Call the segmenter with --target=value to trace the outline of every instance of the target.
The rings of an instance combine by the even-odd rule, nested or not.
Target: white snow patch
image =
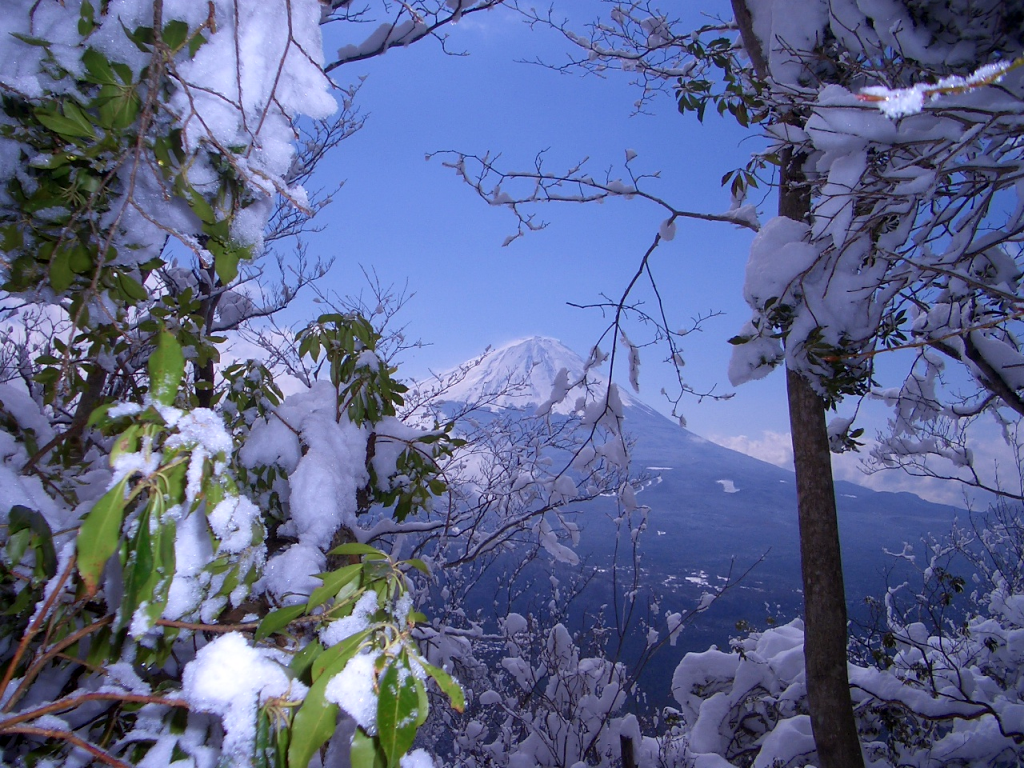
[[[369,735],[376,734],[377,699],[375,684],[374,668],[376,661],[376,655],[367,652],[358,654],[347,663],[343,670],[330,680],[325,689],[324,696],[326,700],[337,704],[349,714]]]
[[[225,733],[222,750],[224,759],[228,764],[241,767],[250,765],[255,742],[257,706],[274,697],[287,697],[292,700],[304,698],[306,687],[289,677],[286,669],[259,650],[251,646],[241,634],[233,632],[215,639],[199,651],[194,660],[186,666],[183,675],[183,695],[193,711],[213,713],[221,717]]]
[[[718,480],[717,479],[716,483],[721,485],[725,493],[731,494],[739,491],[740,490],[735,484],[732,480],[726,479]]]

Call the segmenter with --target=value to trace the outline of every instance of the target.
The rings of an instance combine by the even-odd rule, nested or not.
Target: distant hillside
[[[656,676],[668,672],[684,650],[702,649],[713,643],[724,644],[740,620],[763,627],[769,614],[786,621],[801,611],[799,546],[794,473],[711,442],[687,430],[633,397],[623,397],[625,431],[633,438],[632,473],[647,478],[637,500],[649,508],[647,529],[640,540],[643,579],[640,587],[658,600],[659,616],[693,607],[703,592],[721,585],[727,574],[739,575],[763,556],[765,560],[739,585],[700,617],[655,670]],[[928,502],[908,493],[882,493],[848,482],[836,483],[844,561],[845,583],[852,620],[867,620],[863,597],[883,595],[893,560],[884,550],[900,552],[907,541],[921,554],[920,536],[932,532],[942,535],[960,510]],[[514,396],[492,400],[491,410],[529,414],[549,398],[553,384],[563,368],[576,379],[583,375],[584,361],[554,339],[532,338],[502,347],[484,358],[450,397],[467,403],[491,395],[512,378],[524,383]],[[602,571],[588,598],[586,610],[613,604],[610,567],[614,540],[614,503],[601,500],[580,508],[581,539],[577,552]],[[582,389],[569,395],[555,413],[569,413]],[[594,385],[607,386],[593,370],[587,378]],[[892,578],[908,575],[906,562]],[[579,625],[572,629],[587,629],[581,608]]]

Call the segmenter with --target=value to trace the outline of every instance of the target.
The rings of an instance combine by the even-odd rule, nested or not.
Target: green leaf
[[[360,632],[327,649],[315,659],[310,668],[310,679],[315,683],[326,674],[329,678],[340,671],[359,650],[372,633],[371,628]]]
[[[154,38],[152,27],[140,26],[131,31],[126,28],[122,21],[121,25],[126,36],[144,53],[150,53]]]
[[[125,453],[132,453],[137,451],[140,434],[142,428],[140,424],[132,424],[119,435],[112,446],[110,452],[110,460],[111,464],[121,455]]]
[[[215,270],[223,285],[228,285],[238,276],[238,265],[241,260],[249,257],[249,249],[242,247],[228,247],[223,249],[220,253],[215,253]]]
[[[312,592],[306,606],[307,610],[311,610],[338,594],[342,587],[358,578],[362,570],[362,564],[356,563],[322,575],[323,585]]]
[[[36,546],[43,570],[47,578],[52,578],[56,573],[57,561],[50,527],[43,516],[38,512],[22,505],[15,505],[10,508],[9,519],[9,534],[13,535],[21,531],[29,531],[38,537],[39,542]]]
[[[20,563],[25,553],[32,538],[32,531],[23,529],[18,531],[11,531],[7,541],[7,555],[11,564],[15,565]]]
[[[6,601],[3,605],[3,610],[0,610],[0,615],[7,616],[23,616],[35,602],[38,592],[32,589],[22,589],[12,601]]]
[[[51,43],[44,39],[16,32],[12,32],[11,35],[17,39],[29,45],[37,47],[48,47]]]
[[[254,768],[269,768],[269,763],[267,759],[267,755],[270,744],[270,717],[266,709],[262,708],[258,711],[255,745],[255,763],[252,764]]]
[[[40,109],[36,111],[36,117],[43,126],[65,138],[96,138],[91,126],[87,129],[76,121],[65,116]]]
[[[150,520],[153,513],[152,507],[147,507],[139,517],[136,534],[129,546],[129,557],[124,576],[124,594],[120,607],[120,629],[132,622],[137,608],[145,601],[150,599],[155,579],[156,548],[150,528]]]
[[[14,223],[0,229],[0,246],[3,250],[12,251],[22,247],[24,243],[24,239],[22,231]]]
[[[66,99],[62,103],[63,110],[65,117],[75,122],[86,137],[92,137],[94,134],[94,128],[92,122],[79,105],[74,101],[70,99]]]
[[[440,688],[448,697],[452,708],[461,713],[465,710],[465,698],[464,693],[460,685],[446,672],[442,669],[428,663],[422,658],[418,660],[423,668],[437,683]]]
[[[290,723],[283,724],[278,720],[273,731],[276,738],[276,743],[273,750],[275,768],[288,768],[287,756],[291,740],[291,736]]]
[[[183,462],[163,471],[164,479],[165,479],[164,496],[166,503],[171,504],[180,504],[185,502],[186,492],[186,474],[189,468],[188,464]]]
[[[339,546],[331,550],[328,555],[374,555],[378,558],[386,558],[387,556],[381,551],[369,545],[355,542],[350,542]]]
[[[190,189],[190,206],[193,212],[204,224],[213,224],[217,219],[214,209],[204,197],[194,189]]]
[[[148,293],[142,285],[130,275],[122,272],[116,272],[116,279],[119,287],[130,300],[141,301],[148,299]]]
[[[88,48],[81,58],[91,79],[98,84],[116,84],[117,81],[110,63],[106,56],[92,48]]]
[[[80,11],[80,16],[78,24],[78,32],[81,37],[86,37],[91,33],[95,26],[94,13],[94,8],[89,0],[83,0]]]
[[[99,115],[103,125],[109,128],[120,131],[130,127],[135,121],[141,109],[142,103],[140,97],[134,88],[122,86],[105,86],[101,95],[106,97],[99,106]]]
[[[71,249],[69,254],[68,261],[70,269],[77,274],[87,274],[91,272],[93,268],[93,261],[85,247],[80,244],[75,244]]]
[[[75,274],[71,268],[70,263],[70,252],[67,248],[62,248],[54,254],[50,260],[49,267],[49,274],[51,286],[54,291],[58,293],[66,291],[73,283],[75,278]]]
[[[347,660],[338,661],[330,667],[329,674],[324,674],[315,679],[293,720],[291,731],[291,742],[288,749],[288,768],[307,768],[310,760],[323,744],[329,740],[336,729],[338,712],[338,706],[325,700],[324,693],[329,680],[342,669]]]
[[[377,715],[378,738],[387,758],[389,766],[397,766],[401,757],[412,745],[417,732],[416,722],[419,718],[419,697],[414,683],[415,679],[406,665],[396,658],[387,668],[379,680],[379,691]]]
[[[194,58],[200,47],[208,41],[202,34],[197,33],[192,36],[189,41],[189,54],[190,58]]]
[[[122,606],[122,624],[126,625],[133,620],[135,613],[139,611],[148,618],[150,626],[162,615],[175,565],[174,541],[176,528],[172,520],[161,520],[151,529],[150,516],[157,516],[159,510],[152,504],[140,518],[138,530],[131,548],[131,557],[125,573],[125,596]]]
[[[226,490],[220,482],[213,481],[213,478],[208,478],[203,487],[203,497],[206,503],[206,509],[212,512],[227,495]]]
[[[125,506],[124,492],[128,481],[127,477],[122,480],[97,501],[82,523],[76,543],[78,570],[89,596],[94,595],[98,587],[98,583],[107,562],[117,549]]]
[[[89,427],[93,427],[105,423],[107,419],[107,413],[114,405],[114,403],[106,403],[93,410],[88,419],[86,426]]]
[[[413,558],[406,561],[407,564],[420,571],[425,575],[429,576],[430,572],[428,567],[424,561],[418,558]]]
[[[294,674],[308,682],[310,678],[307,674],[316,660],[324,651],[323,646],[318,642],[314,640],[293,657],[289,667]]]
[[[162,38],[164,43],[173,51],[177,51],[185,42],[188,36],[188,26],[185,22],[178,20],[172,20],[165,25],[162,32]]]
[[[86,658],[86,664],[90,667],[101,667],[109,660],[118,658],[118,651],[111,647],[112,632],[109,625],[101,628],[92,636],[92,640],[89,644],[88,654]]]
[[[202,229],[205,234],[209,235],[210,239],[207,247],[216,255],[223,253],[231,239],[230,231],[231,223],[229,219],[220,219],[210,222],[204,222]]]
[[[112,62],[111,66],[113,70],[117,75],[121,82],[126,85],[134,82],[134,76],[130,67],[124,63],[118,62]]]
[[[418,714],[415,723],[417,729],[425,723],[429,712],[429,697],[423,680],[416,676],[410,675],[414,683],[418,699]]]
[[[150,357],[148,363],[150,379],[150,394],[153,400],[161,404],[169,406],[173,403],[184,372],[185,362],[181,348],[178,342],[172,334],[163,330],[158,336],[156,349]]]
[[[358,727],[352,737],[349,760],[352,768],[387,768],[387,759],[377,739],[368,736]]]
[[[301,604],[299,605],[289,606],[269,613],[260,623],[253,638],[257,641],[261,640],[276,632],[280,631],[292,621],[302,615],[306,610],[306,606]]]

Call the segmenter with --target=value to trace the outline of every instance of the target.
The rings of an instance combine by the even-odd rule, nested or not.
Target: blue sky
[[[537,210],[549,227],[501,247],[517,225],[508,209],[488,206],[427,152],[450,149],[476,153],[501,152],[507,168],[529,169],[537,152],[545,149],[548,168],[563,169],[586,157],[595,178],[611,167],[622,172],[626,148],[637,151],[636,169],[663,175],[647,188],[678,206],[715,213],[728,209],[730,195],[719,186],[722,173],[745,162],[755,140],[728,121],[711,115],[703,126],[691,116],[681,116],[668,97],[656,103],[654,115],[631,116],[638,93],[621,75],[602,79],[563,75],[516,59],[560,60],[567,46],[559,36],[529,31],[513,14],[501,10],[466,19],[452,30],[451,46],[470,52],[464,57],[446,56],[429,40],[366,63],[342,68],[337,79],[343,83],[367,75],[358,99],[368,116],[365,129],[340,147],[323,169],[324,180],[342,177],[347,182],[326,217],[328,229],[312,242],[314,251],[337,256],[330,283],[341,293],[360,290],[360,266],[375,269],[385,282],[405,282],[417,294],[405,312],[412,333],[433,345],[408,359],[409,373],[448,367],[480,352],[487,346],[534,334],[553,336],[584,354],[607,326],[598,312],[570,308],[566,302],[587,303],[621,293],[665,216],[659,208],[642,201],[613,200],[601,205],[557,205]],[[653,264],[675,324],[686,327],[694,315],[722,311],[685,345],[688,376],[698,387],[730,390],[724,374],[730,348],[724,341],[738,330],[746,313],[740,290],[751,232],[724,223],[680,222],[677,237],[660,248]],[[730,421],[747,424],[735,401],[727,408],[690,405],[684,409],[695,431],[722,431]],[[661,387],[671,385],[671,373],[654,352],[644,358],[640,392],[657,406]],[[772,420],[773,428],[784,428],[785,418]]]
[[[725,172],[744,164],[759,144],[753,133],[711,114],[702,126],[693,115],[680,115],[669,97],[654,102],[651,115],[632,115],[638,91],[620,72],[601,78],[561,74],[520,60],[563,61],[568,44],[559,34],[529,30],[515,14],[501,9],[468,18],[450,29],[450,49],[468,52],[466,56],[448,56],[431,39],[334,72],[335,81],[346,86],[365,78],[357,101],[368,118],[364,129],[341,145],[320,169],[323,186],[346,180],[332,207],[321,216],[326,231],[310,240],[312,254],[336,257],[328,285],[341,295],[365,291],[364,268],[416,294],[403,312],[410,334],[431,345],[407,356],[401,373],[412,378],[451,367],[493,346],[530,335],[553,336],[584,355],[608,326],[601,313],[568,307],[567,302],[584,304],[620,294],[665,217],[661,209],[642,200],[613,200],[603,204],[546,206],[537,212],[550,226],[502,247],[505,238],[516,231],[516,220],[506,208],[488,206],[436,158],[427,163],[425,154],[441,150],[501,153],[506,168],[528,170],[538,151],[546,150],[546,167],[560,171],[586,158],[595,178],[609,169],[622,176],[626,149],[635,150],[634,170],[662,175],[644,188],[680,208],[712,213],[728,210],[730,198],[719,182]],[[750,315],[742,298],[743,274],[752,232],[729,224],[680,220],[675,239],[660,246],[652,263],[673,325],[687,327],[694,316],[720,312],[684,342],[687,380],[697,389],[737,393],[731,401],[682,404],[690,430],[777,463],[785,460],[789,429],[782,372],[734,390],[726,379],[730,338]],[[660,390],[673,387],[673,373],[656,350],[643,356],[640,397],[667,412]],[[579,30],[601,7],[592,1],[564,3]],[[921,486],[898,472],[869,482],[878,488],[919,490]],[[870,436],[884,423],[885,412],[877,405],[862,421]],[[758,203],[763,221],[772,215],[775,202],[755,189],[749,202]],[[839,475],[862,482],[853,458],[843,457]],[[338,40],[328,32],[327,51],[351,40]],[[955,498],[953,489],[930,496]]]

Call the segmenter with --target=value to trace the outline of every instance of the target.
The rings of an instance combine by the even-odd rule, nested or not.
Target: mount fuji
[[[754,564],[753,570],[719,598],[684,631],[674,652],[657,657],[639,678],[646,691],[662,687],[682,652],[703,650],[712,644],[725,645],[740,621],[755,627],[800,616],[802,606],[795,478],[793,472],[713,443],[689,431],[626,392],[621,392],[624,431],[634,442],[631,449],[631,474],[646,478],[636,501],[648,508],[646,530],[639,540],[641,587],[656,603],[660,614],[690,611],[707,591],[714,591]],[[856,623],[871,621],[865,597],[884,595],[888,579],[899,582],[912,577],[907,560],[898,563],[886,552],[903,552],[905,541],[920,551],[922,535],[946,533],[960,510],[928,502],[912,494],[880,492],[839,480],[836,489],[844,563],[844,580],[851,620]],[[551,400],[553,388],[582,380],[586,363],[555,339],[535,337],[508,344],[471,362],[470,374],[448,392],[445,398],[463,403],[484,402],[491,411],[529,415]],[[602,498],[580,509],[578,554],[598,572],[582,610],[575,611],[582,631],[588,630],[587,614],[614,604],[613,582],[615,529],[609,520],[615,514],[612,500]],[[567,414],[585,387],[572,389],[551,412]],[[608,384],[594,369],[587,373],[586,386],[593,391]],[[499,394],[511,380],[519,385],[512,394]],[[634,654],[643,650],[644,637],[632,641]],[[652,623],[664,632],[664,620],[652,616]]]
[[[586,365],[581,357],[555,339],[536,336],[509,343],[468,362],[464,366],[470,366],[465,378],[448,390],[445,396],[450,400],[468,403],[485,401],[491,409],[515,408],[529,410],[550,401],[556,380],[563,369],[567,371],[567,383],[582,382]],[[585,386],[581,384],[570,389],[564,398],[552,407],[551,412],[564,415],[571,412],[577,399],[585,394]],[[595,391],[608,385],[606,379],[592,369],[587,375],[586,386]],[[624,405],[647,407],[624,391],[619,394]]]

